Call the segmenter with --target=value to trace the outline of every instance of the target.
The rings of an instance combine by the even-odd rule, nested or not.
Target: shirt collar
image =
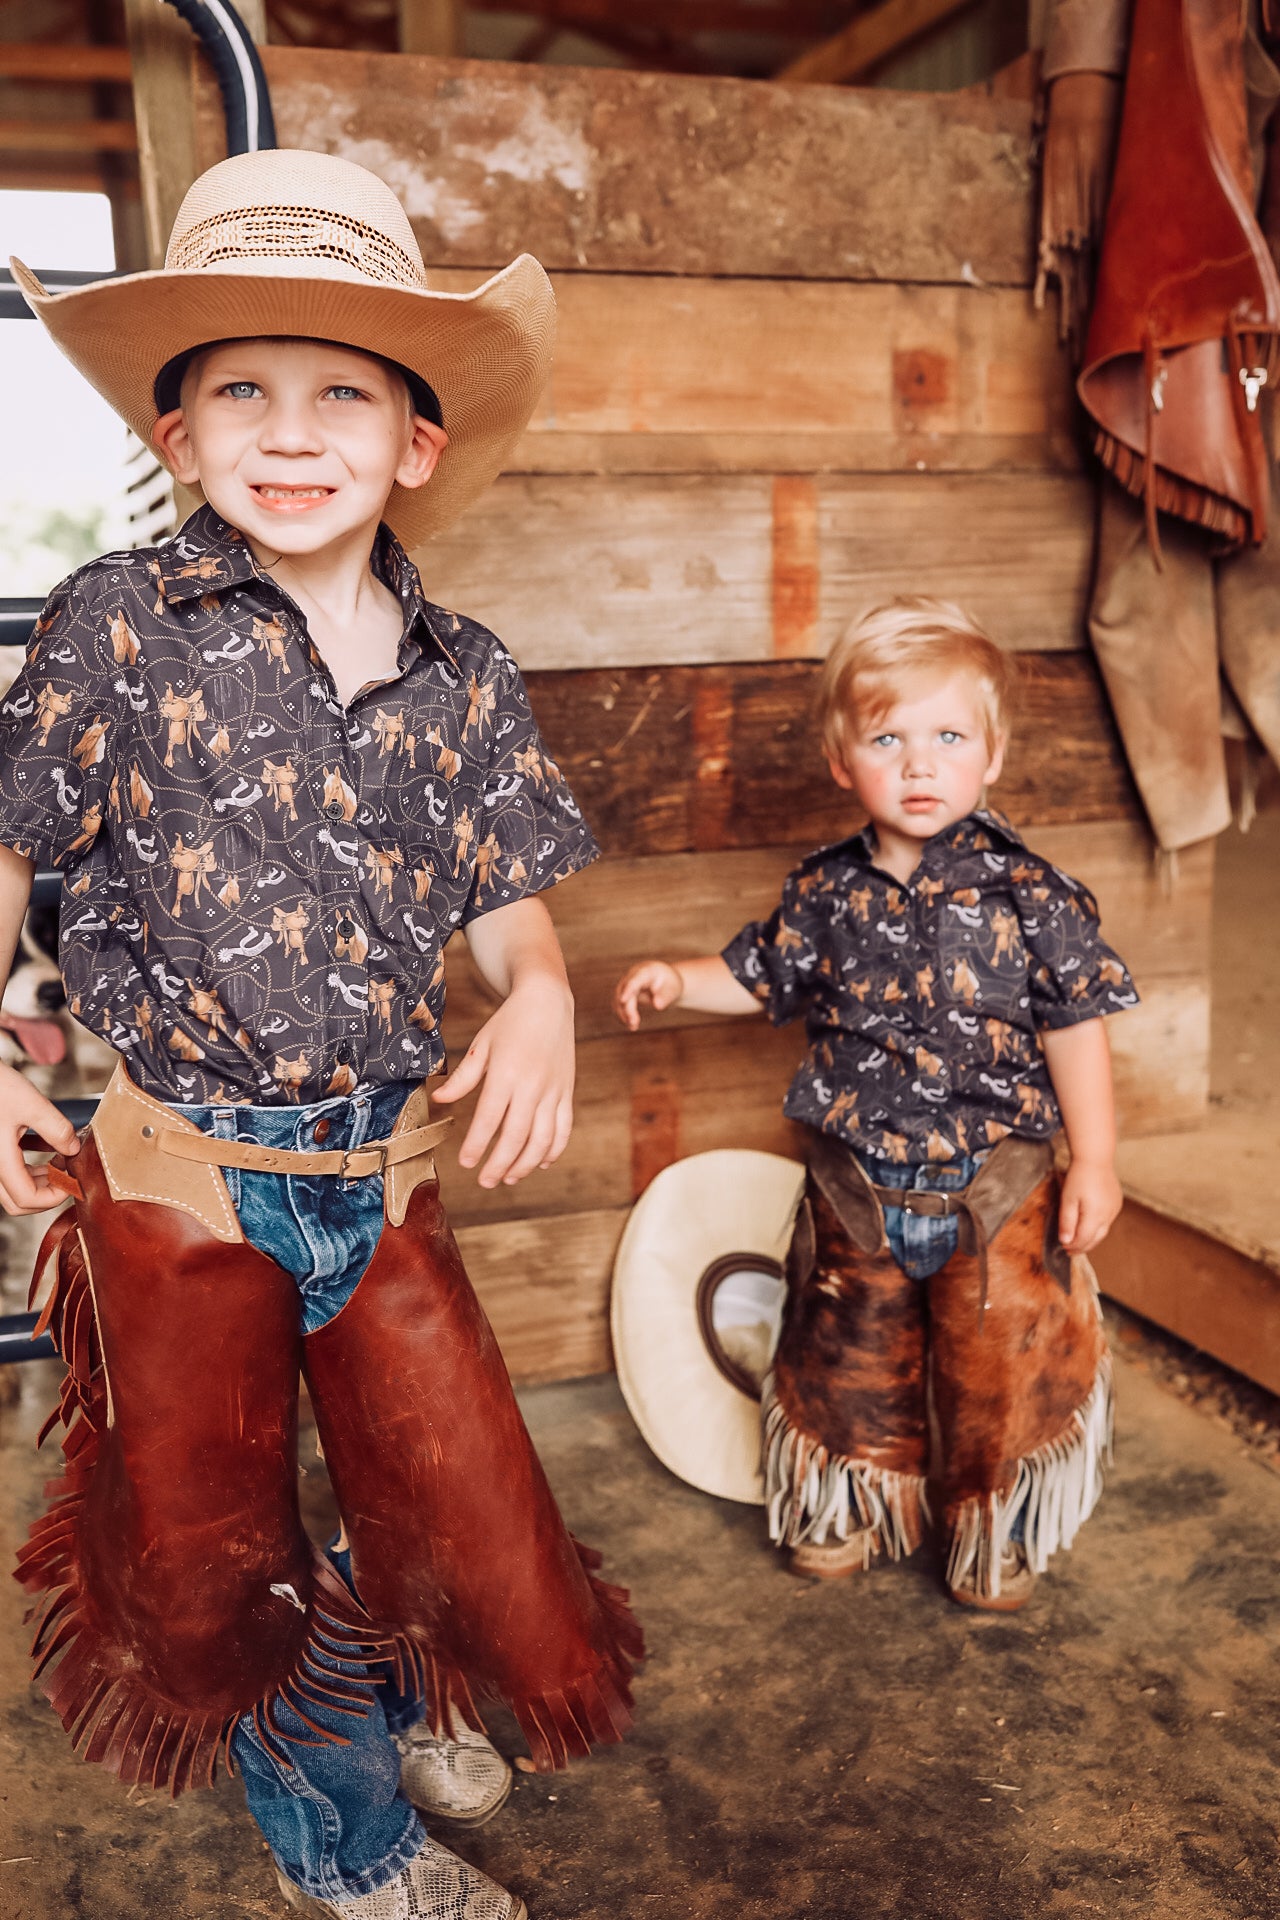
[[[979,808],[921,844],[921,865],[940,855],[948,856],[957,852],[974,850],[982,839],[999,842],[1014,850],[1024,849],[1024,843],[1006,817],[993,809]],[[873,825],[869,821],[866,826],[840,845],[853,859],[868,866],[876,865],[877,844]]]
[[[243,534],[226,521],[207,503],[198,508],[175,535],[155,550],[158,576],[165,601],[175,605],[208,594],[218,594],[249,582],[270,580],[257,563]],[[458,662],[443,633],[440,611],[426,600],[417,568],[386,524],[378,528],[371,560],[375,574],[399,598],[405,618],[405,637],[423,645],[427,636],[458,671]]]

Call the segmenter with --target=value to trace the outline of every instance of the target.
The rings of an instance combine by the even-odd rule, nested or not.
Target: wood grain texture
[[[819,667],[809,662],[778,661],[747,665],[534,673],[528,676],[531,699],[544,735],[607,855],[627,856],[831,842],[849,832],[847,803],[832,783],[817,744],[811,711]],[[1018,686],[1013,739],[999,789],[1001,807],[1027,829],[1070,822],[1139,818],[1138,807],[1096,669],[1085,654],[1018,654]]]
[[[1020,289],[556,273],[558,348],[550,380],[512,469],[570,471],[575,456],[590,470],[617,460],[617,441],[630,442],[632,463],[653,460],[652,470],[849,470],[1016,464],[1033,467],[1077,466],[1072,370],[1051,318]],[[469,291],[481,276],[455,271],[432,276],[446,291]]]
[[[904,590],[961,601],[1007,648],[1070,651],[1083,648],[1095,510],[1093,487],[1082,475],[1026,474],[775,477],[767,475],[504,476],[443,538],[415,552],[430,598],[481,621],[508,641],[525,670],[765,659],[778,655],[823,657],[851,619]]]
[[[1280,1275],[1274,1268],[1148,1206],[1129,1200],[1104,1243],[1092,1257],[1104,1293],[1274,1392],[1280,1392]]]
[[[270,47],[263,50],[280,143],[339,153],[380,173],[406,205],[429,265],[499,267],[526,249],[553,270],[1027,285],[1033,276],[1031,110],[1026,102],[874,90],[808,89],[729,79]],[[202,75],[195,115],[201,164],[210,165],[226,151],[216,91]]]
[[[613,1364],[609,1333],[609,1292],[614,1259],[629,1210],[626,1206],[556,1216],[507,1220],[459,1229],[457,1237],[466,1267],[495,1332],[512,1378],[519,1384],[571,1378],[609,1370]]]

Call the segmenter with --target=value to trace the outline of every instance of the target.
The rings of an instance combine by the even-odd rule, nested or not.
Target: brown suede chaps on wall
[[[121,1778],[183,1788],[211,1781],[238,1717],[252,1711],[262,1737],[287,1763],[289,1748],[272,1715],[282,1698],[309,1724],[317,1705],[367,1713],[378,1667],[389,1661],[402,1685],[420,1688],[437,1727],[452,1705],[474,1725],[479,1701],[511,1704],[541,1769],[620,1737],[630,1722],[630,1674],[643,1646],[623,1593],[593,1578],[594,1557],[569,1538],[528,1436],[493,1334],[469,1284],[432,1178],[413,1188],[402,1226],[385,1225],[371,1264],[345,1308],[304,1340],[293,1279],[243,1240],[230,1242],[178,1207],[112,1197],[92,1135],[73,1163],[81,1198],[49,1230],[36,1275],[56,1271],[44,1317],[69,1368],[60,1407],[67,1470],[21,1556],[17,1578],[39,1595],[35,1670],[69,1734]],[[324,1451],[351,1544],[357,1602],[303,1531],[297,1504],[297,1393],[300,1368],[308,1379]]]

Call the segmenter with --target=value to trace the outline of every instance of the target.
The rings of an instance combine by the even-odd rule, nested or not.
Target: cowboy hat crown
[[[394,487],[385,517],[410,548],[451,524],[497,475],[529,421],[549,370],[554,338],[554,296],[542,267],[526,254],[469,294],[432,289],[409,219],[390,188],[370,171],[333,155],[277,148],[231,157],[209,169],[190,187],[175,221],[163,268],[50,295],[22,262],[10,261],[16,281],[61,350],[145,442],[157,417],[153,385],[162,367],[213,341],[255,337],[306,337],[342,343],[401,365],[437,395],[450,440],[428,485],[419,491]]]

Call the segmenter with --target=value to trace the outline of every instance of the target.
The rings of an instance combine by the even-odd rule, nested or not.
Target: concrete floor
[[[531,1427],[573,1529],[606,1551],[608,1575],[629,1582],[652,1644],[633,1739],[558,1777],[521,1777],[507,1810],[457,1849],[524,1895],[533,1920],[863,1920],[1013,1920],[1094,1914],[1184,1920],[1273,1920],[1280,1908],[1279,1477],[1245,1455],[1240,1441],[1120,1356],[1119,1465],[1098,1515],[1019,1617],[971,1616],[944,1601],[933,1562],[882,1568],[840,1587],[801,1585],[783,1572],[763,1540],[759,1513],[714,1502],[670,1478],[640,1442],[611,1379],[533,1390],[523,1397]],[[0,1601],[0,1915],[5,1920],[225,1920],[282,1915],[263,1849],[232,1781],[172,1805],[74,1761],[47,1706],[27,1687],[18,1590],[6,1581]],[[31,1438],[57,1381],[53,1363],[24,1367],[19,1403],[0,1410],[0,1526],[5,1564],[40,1496]],[[324,1518],[325,1484],[314,1468],[304,1483],[313,1518]]]

